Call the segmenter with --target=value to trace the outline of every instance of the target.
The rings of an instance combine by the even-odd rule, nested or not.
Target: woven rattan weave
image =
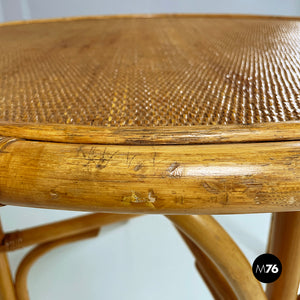
[[[300,120],[300,23],[292,19],[261,18],[243,17],[160,16],[153,18],[95,18],[53,22],[48,21],[26,24],[14,24],[0,27],[0,120],[12,122],[90,125],[97,126],[163,126],[249,124]]]

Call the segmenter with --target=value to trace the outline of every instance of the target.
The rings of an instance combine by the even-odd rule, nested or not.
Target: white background
[[[213,299],[194,268],[194,259],[168,220],[162,216],[144,216],[123,223],[105,227],[98,238],[61,247],[44,256],[33,267],[29,275],[29,288],[31,300],[99,300],[149,300],[183,300]],[[90,0],[51,0],[47,1],[35,0],[0,0],[0,22],[15,20],[87,15],[143,13],[187,12],[194,13],[232,13],[300,16],[300,0],[227,0],[194,1],[172,0],[129,0],[125,1],[119,0],[102,1]],[[260,254],[265,252],[270,218],[270,214],[256,214],[252,215],[216,216],[217,220],[224,226],[240,246],[251,263]],[[63,219],[80,214],[71,212],[13,207],[2,207],[0,211],[3,226],[6,231],[14,230]],[[23,256],[31,249],[27,248],[9,254],[10,263],[14,273]]]

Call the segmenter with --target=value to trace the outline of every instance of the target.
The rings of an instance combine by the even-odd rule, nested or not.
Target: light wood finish
[[[59,246],[69,243],[78,241],[89,238],[95,237],[99,234],[99,229],[93,229],[93,230],[86,232],[67,237],[50,242],[42,244],[38,246],[29,252],[22,261],[17,271],[15,284],[18,300],[30,300],[27,288],[27,279],[28,273],[33,263],[43,255],[49,251]]]
[[[0,202],[4,204],[77,210],[132,213],[196,214],[270,212],[300,210],[300,142],[261,143],[241,144],[165,146],[116,146],[69,144],[27,141],[5,138],[2,143],[0,157]]]
[[[11,251],[28,246],[35,244],[43,243],[51,241],[55,239],[63,238],[72,235],[81,233],[107,225],[113,223],[126,220],[135,217],[139,215],[114,214],[96,213],[94,214],[90,214],[70,219],[41,226],[31,228],[20,231],[9,232],[5,234],[3,239],[0,245],[0,252],[7,251]]]
[[[0,253],[0,300],[17,300],[16,298],[13,280],[12,279],[11,273],[8,260],[6,253]],[[0,223],[0,241],[2,241],[4,234],[2,230],[1,221]]]
[[[290,212],[288,213],[278,213],[274,214],[270,234],[270,239],[268,252],[277,256],[280,260],[282,264],[282,273],[278,280],[273,283],[267,285],[266,292],[269,300],[283,300],[288,299],[292,300],[297,298],[297,293],[300,281],[300,212]]]
[[[238,299],[243,300],[258,300],[267,299],[260,283],[253,277],[251,266],[242,252],[222,227],[210,216],[179,216],[169,215],[168,218],[202,250],[216,265],[231,286]]]
[[[46,141],[66,143],[95,144],[99,144],[148,145],[164,145],[211,144],[215,144],[247,142],[262,142],[277,141],[300,140],[300,121],[241,125],[208,125],[185,127],[187,126],[174,126],[162,128],[160,127],[122,127],[118,128],[114,127],[76,126],[57,124],[53,125],[39,124],[26,124],[6,122],[0,121],[0,135],[13,136],[13,137],[39,141]]]
[[[0,76],[3,80],[0,96],[0,167],[0,204],[9,205],[117,213],[206,214],[300,211],[300,164],[299,61],[294,58],[299,51],[298,18],[233,15],[139,15],[59,19],[0,24]],[[249,263],[224,230],[210,216],[169,216],[191,241],[186,240],[198,259],[197,266],[216,295],[224,288],[230,296],[227,280],[238,299],[256,300],[267,299],[260,285],[253,277]],[[85,224],[79,219],[6,234],[0,249],[5,251],[39,242],[48,242],[38,247],[24,259],[17,276],[17,288],[21,298],[28,299],[26,292],[26,275],[32,262],[49,249],[72,238],[65,238],[68,233],[76,234],[103,224],[93,215]],[[287,242],[280,231],[286,224],[275,216],[270,239],[270,248],[295,256],[295,241],[287,251],[277,240]],[[273,296],[278,286],[293,287],[297,276],[287,285],[283,275],[282,282],[268,288]],[[0,260],[5,263],[6,280],[8,272],[6,256],[0,253]],[[298,229],[292,229],[286,238],[299,234]],[[291,268],[291,258],[283,258],[284,262]],[[111,222],[119,218],[106,216]],[[61,241],[49,242],[58,236]]]
[[[234,300],[238,300],[234,293],[232,289],[222,274],[216,266],[193,241],[189,238],[182,232],[179,229],[178,231],[185,242],[195,257],[196,261],[195,265],[199,273],[202,277],[214,298],[216,300],[228,300],[226,299]]]
[[[270,222],[269,231],[268,239],[267,243],[266,252],[268,253],[270,250],[271,243],[271,239],[274,234],[273,232],[274,228],[275,214],[276,213],[272,213]]]

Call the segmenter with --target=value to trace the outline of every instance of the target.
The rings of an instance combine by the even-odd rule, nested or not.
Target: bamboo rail
[[[280,211],[296,211],[300,209],[300,142],[278,142],[243,144],[201,145],[163,146],[136,146],[67,144],[18,140],[11,138],[4,138],[0,143],[0,166],[0,200],[2,204],[101,212],[120,213],[191,214],[275,212]]]
[[[129,219],[130,218],[136,217],[139,215],[115,214],[96,213],[94,214],[90,214],[62,221],[40,226],[27,229],[19,231],[11,232],[5,234],[0,245],[0,253],[4,251],[4,252],[11,251],[35,244],[43,243],[62,238],[66,237],[70,235],[78,234],[107,225],[113,223]]]
[[[199,273],[203,279],[209,289],[215,300],[227,300],[225,299],[238,300],[234,293],[232,289],[222,274],[216,266],[192,240],[186,235],[178,229],[178,231],[185,242],[195,257],[196,261],[195,265]]]
[[[5,253],[0,253],[0,300],[17,300],[13,281],[7,256],[7,254]],[[2,229],[1,222],[0,223],[0,243],[4,237],[4,233]]]
[[[300,281],[300,212],[290,212],[288,213],[277,213],[273,215],[272,225],[271,226],[268,250],[269,253],[273,254],[279,258],[282,264],[282,272],[279,278],[274,282],[267,285],[266,294],[270,300],[296,299]]]
[[[245,256],[223,228],[210,216],[179,216],[171,215],[167,217],[199,247],[219,269],[224,277],[229,283],[238,299],[243,300],[265,300],[267,299],[260,283],[253,276],[251,267]]]
[[[99,232],[99,229],[93,229],[93,230],[66,237],[46,243],[40,245],[35,248],[28,253],[22,261],[17,271],[15,285],[16,293],[19,300],[30,300],[27,288],[27,277],[30,269],[34,262],[49,251],[59,246],[69,243],[79,241],[83,239],[92,238],[97,236]]]

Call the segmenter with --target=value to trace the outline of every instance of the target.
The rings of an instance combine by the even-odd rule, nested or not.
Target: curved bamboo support
[[[14,290],[14,286],[8,261],[7,256],[5,253],[0,253],[0,300],[16,300],[15,292]]]
[[[106,127],[96,126],[55,124],[15,123],[0,121],[0,135],[12,136],[23,139],[39,141],[47,141],[64,143],[121,145],[139,145],[143,144],[150,145],[176,145],[199,144],[211,144],[251,142],[266,142],[277,141],[300,140],[300,122],[298,121],[250,124],[246,126],[242,125],[217,125],[167,126],[162,129],[159,127],[130,127]]]
[[[270,233],[268,252],[277,256],[280,260],[282,264],[282,272],[280,277],[274,282],[267,285],[266,293],[269,299],[275,300],[296,299],[300,281],[300,212],[291,212],[287,213],[279,213],[273,214]]]
[[[19,300],[30,300],[27,288],[27,277],[30,269],[34,262],[47,252],[59,246],[69,243],[79,241],[83,239],[91,238],[97,236],[99,232],[99,229],[93,229],[93,230],[64,238],[50,242],[42,244],[38,246],[28,253],[22,261],[17,271],[15,283],[16,293]]]
[[[178,231],[185,242],[195,257],[197,262],[195,264],[198,271],[201,276],[212,294],[216,300],[224,300],[228,299],[233,300],[238,300],[234,293],[232,289],[222,274],[216,266],[203,252],[197,245],[182,232],[178,228]]]
[[[118,213],[195,214],[295,211],[300,209],[300,142],[278,142],[241,144],[156,146],[93,145],[41,142],[3,138],[0,155],[0,202],[4,204],[37,207]],[[289,182],[284,186],[282,182]]]
[[[223,228],[210,216],[185,216],[171,215],[173,216],[166,216],[185,234],[214,262],[231,286],[238,299],[243,300],[263,300],[267,299],[260,283],[255,278],[252,273],[251,266],[239,248]]]
[[[12,278],[9,264],[8,259],[6,253],[0,253],[0,300],[16,300],[14,285]],[[1,241],[4,235],[3,231],[2,230],[1,221],[0,224],[0,241]]]
[[[0,245],[0,252],[5,251],[11,251],[35,244],[43,243],[73,235],[88,231],[97,228],[110,224],[132,218],[140,215],[128,214],[115,214],[99,213],[95,213],[73,218],[71,219],[62,221],[18,231],[6,233]]]

